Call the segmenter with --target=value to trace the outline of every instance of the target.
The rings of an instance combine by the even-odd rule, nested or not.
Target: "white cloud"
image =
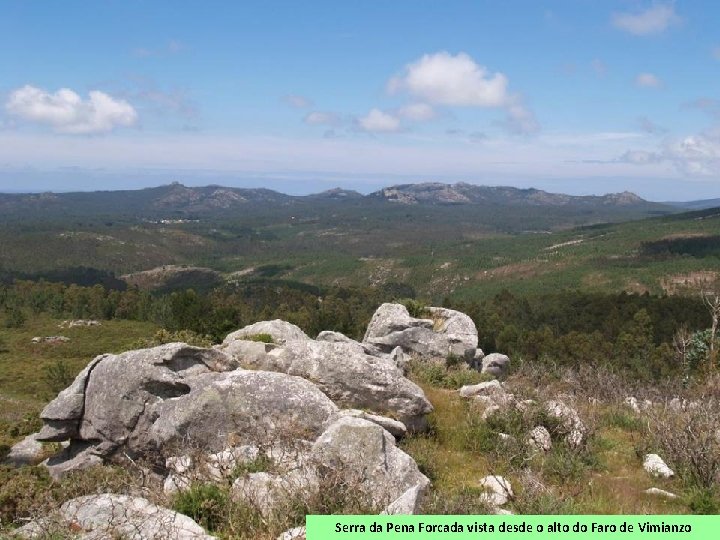
[[[508,90],[508,78],[501,72],[492,73],[485,67],[477,63],[468,55],[462,52],[455,55],[443,51],[432,54],[426,54],[416,61],[406,65],[400,75],[390,79],[387,85],[388,92],[392,94],[405,92],[432,105],[461,106],[491,108],[505,108],[507,115],[506,121],[500,123],[512,133],[530,134],[539,131],[539,124],[535,118],[534,113],[525,106],[518,95],[510,94]],[[402,109],[398,113],[403,116]]]
[[[716,60],[720,60],[720,46],[717,46],[713,47],[711,52],[714,59],[715,58]]]
[[[308,113],[303,120],[305,124],[312,125],[317,125],[336,126],[340,124],[340,119],[338,115],[334,113],[330,112],[317,111],[313,111]]]
[[[400,119],[393,115],[382,111],[374,107],[368,114],[358,119],[358,123],[362,130],[373,133],[382,132],[397,132],[400,128]]]
[[[678,23],[682,20],[675,12],[673,3],[661,4],[654,5],[646,10],[634,13],[615,13],[612,17],[612,23],[615,28],[635,35],[642,36],[661,33],[673,25]]]
[[[425,121],[433,119],[436,115],[435,110],[429,105],[425,103],[413,103],[400,108],[397,113],[399,117],[412,121]]]
[[[639,165],[646,165],[662,163],[671,164],[681,175],[693,177],[708,177],[713,178],[720,175],[720,131],[710,131],[702,133],[691,135],[682,138],[668,139],[656,151],[640,150],[627,150],[615,162]]]
[[[128,127],[135,124],[138,116],[136,111],[127,101],[116,99],[101,91],[90,91],[88,99],[83,100],[75,91],[65,88],[53,93],[27,85],[14,91],[9,96],[4,108],[10,115],[26,121],[53,126],[55,132],[73,134],[92,134],[109,132],[120,126]]]
[[[427,54],[415,62],[406,65],[402,74],[391,79],[388,84],[388,92],[393,93],[406,91],[431,103],[456,106],[502,107],[508,99],[507,91],[508,79],[501,73],[492,74],[484,67],[477,64],[469,55],[462,53],[454,56],[446,51],[433,54]]]
[[[658,88],[662,86],[662,82],[655,74],[644,72],[646,73],[641,73],[636,76],[635,81],[636,86],[640,87],[649,88]]]
[[[313,101],[303,96],[294,94],[289,94],[282,97],[284,102],[292,107],[297,108],[308,108],[313,106]]]
[[[673,162],[680,171],[693,176],[716,176],[720,174],[720,133],[703,133],[668,142],[665,147],[664,156]]]

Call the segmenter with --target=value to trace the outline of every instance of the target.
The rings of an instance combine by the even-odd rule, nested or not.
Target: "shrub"
[[[258,342],[270,344],[274,343],[274,339],[271,334],[263,333],[257,333],[259,334],[254,334],[244,337],[245,340],[253,341]]]
[[[140,341],[136,345],[137,348],[147,348],[154,347],[169,343],[181,342],[190,345],[198,347],[208,348],[213,345],[213,341],[212,336],[200,334],[191,330],[170,331],[165,329],[161,329],[156,332],[152,338]]]
[[[74,376],[72,371],[64,360],[60,359],[43,368],[43,379],[48,389],[53,396],[66,388],[72,383]]]
[[[210,532],[218,531],[226,520],[230,496],[227,488],[212,483],[197,483],[190,486],[188,490],[179,492],[175,497],[172,506],[175,511],[190,517]]]
[[[444,365],[440,362],[416,359],[409,362],[409,371],[410,377],[419,382],[437,387],[451,389],[458,389],[463,386],[467,385],[476,384],[490,379],[491,377],[485,374],[482,374],[470,368],[462,362],[450,366]]]
[[[427,308],[427,304],[424,302],[412,299],[408,299],[400,301],[407,309],[411,317],[418,318],[429,318],[430,314]]]
[[[720,479],[720,413],[720,403],[711,397],[707,397],[683,408],[674,409],[669,407],[653,409],[648,412],[648,428],[651,441],[666,462],[691,488],[712,489]]]

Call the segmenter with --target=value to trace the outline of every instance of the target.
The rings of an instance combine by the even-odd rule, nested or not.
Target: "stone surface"
[[[280,535],[277,540],[306,540],[306,529],[305,525],[300,527],[297,527],[289,530]]]
[[[325,428],[338,410],[334,403],[313,384],[301,378],[273,372],[236,370],[228,373],[205,375],[202,380],[193,381],[193,389],[185,396],[161,402],[154,407],[148,419],[157,418],[152,424],[146,424],[140,434],[143,439],[151,441],[156,448],[168,448],[199,447],[212,452],[219,452],[231,446],[252,445],[266,447],[275,445],[289,448],[300,441],[313,441]]]
[[[221,482],[230,478],[238,467],[254,461],[259,457],[260,451],[258,447],[250,445],[245,445],[237,447],[228,448],[218,453],[177,456],[166,458],[165,467],[170,473],[164,481],[164,493],[169,494],[185,490],[196,482]]]
[[[677,495],[671,492],[655,487],[651,487],[643,491],[643,493],[650,495],[658,496],[670,499],[674,499],[678,497]]]
[[[256,363],[249,363],[243,366],[252,369],[275,371],[303,377],[316,385],[339,406],[370,410],[383,414],[389,414],[403,422],[411,430],[423,429],[425,425],[425,416],[432,411],[432,407],[421,388],[403,376],[402,372],[395,366],[387,355],[379,356],[368,355],[355,345],[344,342],[327,342],[307,339],[300,341],[288,341],[284,346],[271,351]]]
[[[553,400],[546,403],[545,409],[548,414],[559,422],[560,426],[564,433],[566,442],[572,447],[576,448],[582,445],[587,430],[576,410],[559,400]]]
[[[498,380],[492,380],[473,385],[467,385],[460,388],[459,393],[461,397],[468,398],[479,396],[493,396],[504,395],[506,392]]]
[[[271,336],[276,344],[284,344],[288,341],[307,340],[311,339],[296,325],[278,319],[269,321],[261,321],[247,326],[228,335],[223,342],[225,344],[232,342],[233,340],[246,338],[250,336],[261,334],[267,334]]]
[[[644,456],[643,466],[646,471],[653,476],[663,478],[670,478],[674,476],[674,471],[668,467],[659,455],[655,454],[648,454]]]
[[[481,373],[486,373],[495,377],[504,377],[507,373],[510,363],[509,357],[503,354],[497,353],[492,353],[483,357],[481,363]]]
[[[445,359],[450,354],[469,359],[474,355],[478,342],[477,330],[471,318],[459,311],[436,307],[427,308],[428,319],[418,319],[410,316],[406,307],[400,304],[384,303],[375,311],[362,342],[368,343],[388,352],[399,346],[406,352],[423,357]]]
[[[189,517],[155,505],[143,498],[111,494],[105,494],[81,497],[65,502],[59,510],[58,522],[65,524],[66,529],[74,529],[79,533],[77,537],[83,540],[106,540],[112,538],[122,538],[130,540],[214,540],[198,524]],[[18,530],[17,534],[24,538],[47,538],[47,532],[44,520],[32,522]]]
[[[360,418],[344,417],[332,424],[317,440],[312,447],[311,456],[317,464],[321,464],[321,476],[334,473],[340,473],[375,504],[382,508],[397,500],[412,488],[426,489],[430,481],[420,472],[414,460],[407,454],[395,446],[395,439],[385,430],[376,424]]]
[[[254,507],[266,518],[287,512],[294,499],[304,499],[309,497],[318,490],[318,481],[313,470],[296,470],[284,475],[278,475],[265,472],[252,473],[235,480],[232,487],[233,497],[240,498]]]
[[[550,433],[545,426],[537,426],[532,429],[528,435],[527,441],[529,445],[537,450],[548,452],[552,447],[552,442]]]
[[[387,417],[376,415],[356,409],[344,409],[339,411],[338,416],[341,417],[350,417],[361,418],[377,424],[382,427],[390,433],[397,439],[404,437],[407,433],[407,427],[401,422]]]
[[[413,515],[421,513],[422,507],[422,501],[427,491],[427,485],[417,485],[410,488],[397,499],[390,504],[381,514],[386,515]]]
[[[42,443],[37,440],[37,433],[27,436],[21,441],[12,446],[3,463],[16,467],[27,465],[34,465],[42,461],[44,452]]]
[[[479,486],[487,491],[480,496],[481,501],[493,508],[501,506],[505,504],[514,496],[511,484],[508,480],[501,476],[495,475],[490,475],[483,478],[479,482]]]
[[[143,456],[163,467],[166,458],[184,451],[200,450],[210,454],[246,444],[270,446],[294,444],[299,441],[312,442],[327,426],[339,409],[318,387],[306,380],[281,373],[242,370],[224,371],[234,363],[222,351],[190,347],[184,344],[169,344],[159,347],[99,357],[41,413],[46,425],[38,436],[40,440],[72,440],[70,447],[46,463],[54,477],[120,455]]]
[[[38,441],[53,442],[68,440],[79,435],[80,421],[84,412],[85,400],[85,390],[90,374],[97,364],[110,355],[100,355],[93,359],[77,376],[68,388],[64,390],[42,410],[40,416],[45,424],[37,436]]]

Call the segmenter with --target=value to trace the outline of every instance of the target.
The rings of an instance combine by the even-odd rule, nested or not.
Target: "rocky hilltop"
[[[602,205],[611,206],[634,206],[650,204],[632,192],[617,193],[600,196],[576,196],[552,193],[532,188],[527,189],[499,186],[484,186],[466,183],[449,184],[433,182],[433,183],[403,184],[388,187],[368,195],[368,197],[403,204],[485,204],[489,203],[501,205],[565,206],[569,205],[592,206]]]
[[[295,325],[279,320],[257,322],[228,335],[222,344],[207,349],[176,342],[152,348],[98,356],[40,413],[45,427],[15,447],[10,457],[17,466],[31,461],[40,443],[63,443],[63,450],[43,462],[56,480],[76,470],[113,463],[127,465],[142,463],[148,474],[160,478],[167,494],[186,490],[197,480],[224,482],[233,474],[233,494],[251,502],[267,515],[282,509],[283,501],[297,492],[307,496],[322,489],[328,478],[342,477],[376,509],[394,513],[415,513],[430,484],[413,459],[395,444],[410,431],[425,431],[432,406],[421,388],[404,376],[408,356],[440,360],[452,354],[483,365],[475,324],[464,313],[442,308],[426,308],[426,318],[412,318],[405,307],[398,304],[383,304],[376,312],[361,343],[336,332],[323,332],[313,340]],[[173,538],[209,538],[195,522],[140,498],[111,493],[68,501],[52,519],[78,520],[95,535],[113,525],[113,534],[131,529],[136,520],[142,520],[146,538],[155,538],[164,521],[171,521]],[[273,473],[261,472],[237,475],[237,468],[260,459],[272,462]],[[24,537],[40,537],[44,532],[42,520],[28,524],[17,532]]]
[[[325,500],[325,512],[329,496],[344,512],[402,514],[426,512],[455,513],[460,510],[504,514],[523,506],[509,479],[494,472],[471,479],[475,490],[462,495],[464,502],[471,496],[474,506],[444,506],[433,483],[438,465],[415,453],[441,429],[469,439],[462,444],[491,445],[495,460],[523,460],[512,482],[520,482],[525,495],[547,489],[524,465],[533,462],[555,467],[557,455],[571,461],[587,455],[593,443],[594,420],[571,394],[554,391],[528,399],[527,389],[505,380],[511,359],[500,353],[485,354],[478,347],[478,332],[472,320],[463,313],[446,308],[413,306],[413,315],[402,304],[384,303],[375,311],[361,342],[334,331],[323,331],[313,339],[295,325],[281,320],[260,321],[231,333],[218,345],[206,348],[179,343],[98,356],[41,412],[42,429],[14,446],[5,461],[16,468],[46,459],[49,442],[63,448],[40,463],[58,483],[82,471],[127,470],[140,475],[143,484],[62,499],[51,514],[41,515],[11,533],[21,538],[48,538],[69,532],[85,540],[126,537],[139,539],[213,539],[211,526],[206,530],[190,516],[207,516],[207,508],[197,513],[198,496],[206,504],[232,504],[241,519],[253,519],[276,526],[270,538],[289,527],[277,540],[305,540],[304,513],[297,513],[299,501]],[[409,378],[420,365],[436,374],[451,365],[475,376],[474,383],[461,383],[450,392],[458,418],[444,417],[445,422],[466,422],[464,433],[427,421],[433,407],[422,388]],[[624,420],[671,410],[695,416],[702,412],[699,402],[639,400],[629,395],[614,413]],[[658,453],[646,453],[642,465],[649,481],[669,481],[676,474]],[[643,495],[671,500],[677,495],[654,486],[643,491]],[[591,409],[600,402],[594,397],[586,400]]]

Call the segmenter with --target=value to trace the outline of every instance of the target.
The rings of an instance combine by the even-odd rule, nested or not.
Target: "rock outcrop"
[[[661,478],[670,478],[674,476],[674,472],[664,461],[658,454],[646,454],[643,463],[644,468],[650,475]]]
[[[424,428],[425,416],[433,409],[422,390],[415,384],[405,377],[393,358],[385,354],[369,355],[359,343],[342,340],[326,341],[316,341],[308,338],[300,340],[287,340],[282,347],[267,348],[263,354],[258,348],[235,341],[221,347],[236,363],[248,369],[274,371],[302,377],[316,385],[339,406],[365,409],[393,416],[405,424],[409,429],[418,430]]]
[[[546,413],[557,421],[568,445],[574,448],[580,447],[584,442],[587,429],[576,410],[559,400],[546,402],[545,407]]]
[[[409,490],[417,488],[415,498],[420,498],[430,484],[429,480],[420,472],[416,463],[410,456],[395,446],[395,441],[391,434],[377,424],[360,418],[344,417],[332,424],[315,442],[310,453],[312,460],[319,465],[322,476],[342,472],[345,478],[356,485],[359,490],[375,504],[384,507],[396,502]],[[409,503],[398,502],[397,506],[407,508]]]
[[[41,415],[46,425],[36,439],[43,441],[71,440],[69,448],[48,462],[51,472],[58,475],[111,458],[121,451],[131,456],[142,456],[163,464],[167,456],[177,455],[180,448],[198,448],[216,452],[244,444],[278,445],[283,441],[314,440],[327,426],[339,409],[317,386],[306,380],[280,373],[236,369],[231,357],[217,350],[196,348],[181,344],[169,344],[154,348],[98,357],[77,377],[75,381],[44,409]]]
[[[481,361],[481,373],[486,373],[495,377],[502,377],[506,375],[509,367],[510,361],[508,356],[498,353],[492,353],[483,357]]]
[[[411,317],[406,307],[400,304],[384,303],[376,310],[367,329],[363,342],[377,347],[386,352],[390,352],[396,347],[401,347],[403,351],[427,358],[445,358],[450,355],[472,359],[478,344],[477,330],[471,318],[458,311],[437,307],[427,307],[428,318],[419,319]]]
[[[270,321],[261,321],[247,326],[228,335],[222,343],[227,344],[235,340],[266,334],[272,337],[274,343],[280,344],[284,344],[289,341],[298,341],[307,340],[311,339],[297,326],[288,322],[277,319]]]
[[[155,505],[143,498],[105,493],[81,497],[67,501],[60,508],[57,515],[31,522],[16,531],[17,537],[31,539],[54,538],[58,531],[74,531],[77,535],[72,537],[84,540],[102,540],[112,538],[126,538],[138,540],[164,539],[183,540],[214,540],[215,537],[209,535],[193,520],[189,517]]]

